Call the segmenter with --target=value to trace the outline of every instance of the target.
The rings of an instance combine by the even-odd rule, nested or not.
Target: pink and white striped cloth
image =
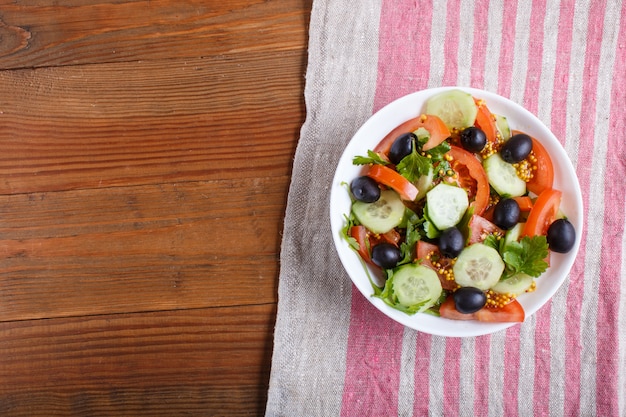
[[[275,416],[626,416],[626,2],[619,0],[511,0],[446,0],[432,2],[408,0],[314,0],[310,26],[309,54],[305,92],[307,115],[295,157],[284,228],[273,359],[266,415]],[[539,117],[558,136],[574,165],[583,193],[585,227],[579,255],[569,276],[551,302],[521,324],[492,335],[469,338],[442,338],[407,329],[378,312],[352,285],[335,252],[328,222],[329,189],[335,166],[348,140],[370,115],[389,102],[413,91],[445,85],[469,86],[495,92],[522,105]]]

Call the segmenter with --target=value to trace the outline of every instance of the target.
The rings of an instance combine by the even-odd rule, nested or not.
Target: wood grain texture
[[[1,0],[0,32],[5,39],[0,50],[0,68],[11,69],[72,65],[211,56],[257,51],[271,52],[301,50],[306,41],[306,29],[311,1],[301,0],[237,0],[221,1],[189,0],[176,2],[169,0],[130,1],[126,0],[73,0],[53,3],[42,0]]]
[[[153,416],[192,415],[229,416],[262,414],[264,405],[261,400],[267,387],[265,376],[269,371],[271,335],[271,319],[275,313],[275,305],[266,305],[135,314],[126,314],[50,320],[0,323],[4,354],[0,358],[0,415],[91,415],[148,415]]]
[[[302,57],[293,53],[243,54],[227,59],[199,59],[161,63],[129,63],[0,72],[0,82],[6,94],[0,95],[0,141],[3,151],[0,155],[0,194],[144,184],[201,179],[214,179],[286,175],[293,155],[295,138],[302,120]],[[282,75],[278,78],[274,65],[280,66]]]
[[[3,268],[0,278],[3,301],[0,305],[0,321],[124,312],[269,303],[275,302],[279,236],[288,181],[286,177],[158,184],[153,186],[115,187],[62,192],[22,194],[0,198],[0,246]]]
[[[0,416],[52,416],[147,415],[248,416],[263,415],[270,372],[282,227],[292,161],[305,111],[303,97],[308,21],[312,0],[155,1],[101,0],[0,0]]]

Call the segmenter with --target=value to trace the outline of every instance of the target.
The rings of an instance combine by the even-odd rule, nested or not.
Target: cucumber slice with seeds
[[[441,295],[442,289],[441,283],[435,271],[422,265],[416,264],[407,264],[397,269],[393,275],[393,290],[399,304],[408,307],[419,306],[418,312],[424,311],[434,305]]]
[[[468,207],[469,207],[469,201],[467,193],[464,189],[443,183],[440,183],[426,194],[427,204],[427,211],[428,217],[438,230],[444,230],[459,223]]]
[[[522,179],[518,177],[515,167],[511,164],[504,161],[498,153],[494,153],[483,161],[483,166],[487,175],[489,183],[500,196],[511,197],[523,196],[526,192],[526,184]]]
[[[375,233],[383,234],[388,232],[401,223],[404,217],[405,211],[405,207],[400,197],[395,191],[389,190],[381,191],[381,196],[376,202],[370,203],[366,203],[359,201],[355,201],[352,206],[352,211],[361,224],[371,231]]]
[[[502,294],[508,294],[519,295],[527,291],[531,286],[534,281],[534,278],[526,274],[521,273],[517,273],[511,277],[504,280],[500,281],[490,289],[496,292]]]
[[[437,94],[427,100],[425,106],[425,113],[437,116],[444,122],[449,129],[463,129],[473,125],[477,116],[478,110],[472,95],[463,91],[454,89],[445,91]]]
[[[453,267],[453,271],[456,283],[463,287],[475,287],[483,290],[487,290],[497,284],[503,272],[505,267],[504,263],[497,250],[481,243],[475,243],[465,248],[458,257]]]

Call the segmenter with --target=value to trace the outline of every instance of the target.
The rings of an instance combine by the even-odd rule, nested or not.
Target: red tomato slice
[[[514,300],[502,307],[496,308],[485,307],[475,313],[465,314],[461,313],[456,310],[453,297],[450,295],[441,305],[439,311],[441,317],[456,320],[477,320],[483,322],[523,322],[525,318],[525,313],[520,303],[516,300]]]
[[[444,289],[449,290],[454,290],[458,286],[454,280],[448,280],[445,275],[439,273],[440,268],[436,267],[433,262],[436,258],[443,268],[450,266],[450,259],[442,256],[437,245],[432,244],[421,240],[416,244],[417,259],[421,260],[422,264],[434,270],[437,274]],[[431,258],[426,258],[431,254]]]
[[[527,236],[546,235],[548,228],[555,218],[559,210],[562,194],[560,191],[552,189],[546,189],[538,197],[528,215],[526,223],[522,232],[522,236]]]
[[[483,212],[482,217],[487,220],[491,222],[493,221],[493,213],[495,209],[495,205],[491,205]]]
[[[422,148],[424,150],[428,150],[433,148],[440,144],[450,136],[450,132],[443,121],[439,117],[432,115],[420,115],[401,124],[386,135],[376,147],[373,151],[387,156],[393,143],[400,135],[415,131],[421,127],[427,130],[430,134],[430,138]]]
[[[519,302],[515,299],[502,307],[495,308],[485,307],[475,313],[478,321],[485,322],[523,322],[525,318],[525,311]]]
[[[470,219],[468,224],[469,232],[468,245],[483,242],[488,235],[495,233],[499,234],[503,236],[505,232],[493,223],[485,218],[481,216],[474,214]]]
[[[545,190],[553,187],[554,175],[554,170],[551,158],[544,146],[539,141],[532,137],[531,137],[533,145],[532,146],[534,156],[535,154],[537,170],[533,172],[533,177],[527,183],[527,189],[534,194],[538,195]],[[517,134],[523,132],[517,131],[513,131],[512,134]]]
[[[397,248],[401,238],[399,232],[394,229],[384,234],[374,234],[365,227],[361,225],[356,225],[351,227],[349,232],[351,237],[355,239],[359,247],[357,251],[363,260],[374,267],[379,267],[371,260],[371,249],[379,243],[389,243],[395,245]]]
[[[530,197],[526,196],[521,196],[517,197],[512,198],[518,203],[521,212],[527,212],[531,210],[533,206],[533,203]]]
[[[479,128],[484,132],[489,143],[495,143],[497,140],[497,128],[495,118],[488,108],[485,102],[481,100],[474,98],[476,105],[477,103],[478,111],[475,122],[475,126]]]
[[[360,225],[350,227],[350,236],[355,239],[359,247],[357,251],[361,258],[366,262],[372,265],[374,265],[371,258],[368,247],[368,231],[364,226]]]
[[[439,312],[441,317],[450,319],[455,320],[476,320],[476,313],[472,313],[468,314],[461,313],[456,310],[454,299],[452,295],[449,295],[444,302],[440,305]]]
[[[397,247],[401,239],[401,235],[400,234],[396,229],[393,229],[388,232],[377,236],[377,240],[380,242],[384,242],[392,244]]]
[[[489,198],[490,190],[487,176],[479,160],[471,153],[457,146],[451,146],[451,150],[447,153],[453,158],[451,165],[455,171],[459,176],[460,185],[465,188],[463,181],[467,180],[467,174],[476,183],[476,188],[475,195],[469,195],[475,199],[470,205],[474,207],[474,213],[480,215],[484,212],[489,202]],[[467,169],[467,173],[463,168],[458,166],[459,163]]]
[[[414,201],[418,194],[418,189],[409,181],[397,172],[392,169],[382,165],[376,164],[370,167],[365,174],[380,183],[389,187],[396,191],[403,200]]]

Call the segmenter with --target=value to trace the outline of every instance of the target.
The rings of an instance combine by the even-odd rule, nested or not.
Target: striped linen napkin
[[[305,92],[307,115],[296,152],[285,220],[278,294],[279,298],[271,376],[266,413],[271,416],[626,416],[626,172],[626,2],[617,0],[512,0],[452,0],[431,2],[407,0],[314,0],[310,26],[310,40]],[[521,324],[491,335],[468,338],[447,338],[429,335],[400,326],[379,312],[353,287],[334,250],[328,218],[329,191],[336,164],[348,140],[371,114],[398,97],[418,90],[445,85],[457,85],[484,89],[514,100],[539,117],[561,141],[576,170],[583,194],[585,224],[579,255],[566,282],[547,305]]]

